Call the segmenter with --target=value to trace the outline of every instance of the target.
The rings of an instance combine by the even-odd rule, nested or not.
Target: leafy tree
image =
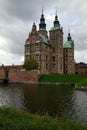
[[[38,63],[36,59],[32,58],[28,59],[24,62],[24,68],[27,70],[33,70],[38,69]]]

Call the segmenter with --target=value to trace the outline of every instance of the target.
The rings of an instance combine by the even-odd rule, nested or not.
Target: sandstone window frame
[[[52,65],[52,69],[55,70],[56,70],[56,64],[54,62]]]
[[[36,42],[36,51],[40,51],[41,50],[41,46],[39,41],[37,44]]]
[[[37,61],[41,60],[40,59],[40,55],[39,54],[35,54],[37,55],[35,56]]]
[[[52,62],[55,62],[56,61],[56,57],[54,56],[52,56]]]

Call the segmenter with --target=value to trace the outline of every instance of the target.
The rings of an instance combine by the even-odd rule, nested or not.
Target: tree
[[[27,70],[33,70],[38,69],[38,63],[36,59],[32,58],[28,59],[24,62],[24,68]]]

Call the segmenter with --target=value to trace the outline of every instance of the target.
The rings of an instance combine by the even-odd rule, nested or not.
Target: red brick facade
[[[37,70],[35,71],[25,71],[23,68],[23,66],[16,66],[12,67],[12,66],[7,67],[9,66],[4,66],[4,68],[2,68],[1,66],[0,69],[0,79],[4,79],[5,78],[5,74],[4,69],[5,68],[8,68],[9,70],[8,78],[10,82],[17,82],[30,83],[34,83],[38,82],[39,74]]]
[[[68,44],[70,41],[70,45],[71,45],[68,49],[66,48],[68,47],[64,47],[63,42],[63,29],[60,24],[58,20],[57,14],[55,17],[54,26],[50,29],[49,33],[49,37],[46,30],[46,28],[45,19],[43,13],[42,13],[39,26],[39,31],[37,31],[37,27],[36,27],[35,23],[33,24],[31,32],[29,33],[29,37],[27,39],[25,43],[25,55],[24,53],[25,60],[26,60],[32,57],[36,59],[38,59],[37,60],[39,64],[39,69],[41,74],[46,73],[55,73],[62,74],[66,73],[68,74],[75,73],[74,60],[74,43],[71,39],[70,32],[68,38]],[[67,54],[66,55],[66,50],[67,50]],[[67,61],[66,63],[66,59],[68,59]],[[73,44],[71,43],[73,42]]]

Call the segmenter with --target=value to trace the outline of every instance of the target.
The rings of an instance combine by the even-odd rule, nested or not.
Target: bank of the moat
[[[4,107],[0,108],[0,130],[8,130],[6,129],[13,130],[23,130],[21,129],[26,130],[86,130],[87,128],[87,126],[86,125],[82,125],[71,122],[73,121],[68,120],[64,120],[60,118],[52,118],[47,115],[41,116],[37,114],[33,115],[35,114],[31,114],[24,111],[10,108],[2,108]]]
[[[64,119],[69,117],[73,119],[76,122],[84,123],[87,122],[87,92],[83,91],[75,90],[71,87],[63,86],[47,85],[29,84],[21,83],[13,84],[15,83],[12,83],[8,84],[0,84],[0,106],[13,107],[15,107],[19,109],[23,109],[34,114],[34,113],[38,113],[42,115],[46,113],[53,117],[61,117]]]
[[[57,84],[61,85],[65,85],[73,87],[76,89],[85,90],[87,90],[87,75],[78,75],[74,74],[70,75],[64,74],[66,75],[52,74],[48,74],[46,75],[45,73],[43,76],[42,74],[39,80],[39,82],[41,82],[46,84],[59,85]]]
[[[2,79],[6,79],[7,80],[8,78],[8,82],[11,83],[11,82],[18,83],[31,83],[36,84],[34,83],[38,84],[53,85],[59,85],[64,86],[62,85],[74,87],[76,89],[87,90],[87,75],[85,74],[86,75],[72,74],[45,74],[41,75],[39,71],[35,70],[27,71],[21,69],[19,70],[15,68],[13,70],[13,68],[9,70],[9,72],[8,70],[6,71],[2,68],[0,68],[0,82],[4,80]],[[7,72],[8,71],[8,72],[9,73],[5,73]]]

